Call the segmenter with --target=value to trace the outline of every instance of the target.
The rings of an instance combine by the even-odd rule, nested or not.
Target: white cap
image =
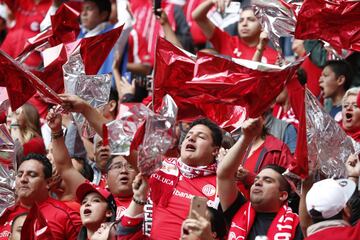
[[[346,204],[351,197],[355,190],[356,185],[353,181],[345,179],[340,179],[336,180],[332,179],[326,179],[315,183],[309,191],[306,196],[306,205],[308,213],[313,209],[321,213],[323,218],[326,219],[333,217],[346,207]]]

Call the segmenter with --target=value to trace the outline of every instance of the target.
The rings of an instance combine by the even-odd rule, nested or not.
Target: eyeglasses
[[[109,166],[108,171],[113,170],[119,171],[120,170],[124,168],[125,170],[130,171],[135,171],[135,169],[131,166],[133,165],[127,164],[125,162],[125,164],[118,162],[120,163],[115,163]]]

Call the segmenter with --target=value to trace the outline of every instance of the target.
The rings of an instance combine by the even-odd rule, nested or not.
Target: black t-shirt
[[[267,236],[267,233],[269,228],[277,213],[256,213],[256,216],[252,227],[249,233],[248,234],[247,240],[254,240],[258,236]],[[240,193],[239,193],[237,198],[234,202],[224,213],[225,218],[228,225],[230,227],[232,219],[237,212],[246,201],[245,197]],[[296,229],[295,235],[293,239],[296,240],[302,240],[303,238],[302,232],[300,227],[298,223],[298,225]]]

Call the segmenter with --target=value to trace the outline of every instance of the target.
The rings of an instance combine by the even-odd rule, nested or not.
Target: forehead
[[[83,3],[83,9],[91,7],[92,8],[98,8],[97,4],[94,2],[93,1],[85,0]]]
[[[269,177],[276,180],[277,181],[279,181],[280,176],[281,177],[279,173],[274,170],[269,168],[266,168],[262,170],[257,176],[257,177],[266,178],[264,177]]]
[[[324,66],[323,72],[330,73],[334,73],[334,72],[331,66],[326,66],[325,68]]]
[[[247,17],[255,17],[254,11],[251,9],[247,9],[245,10],[244,10],[240,13],[240,17],[244,18]]]
[[[344,102],[353,102],[351,103],[355,102],[356,104],[357,100],[357,95],[353,94],[349,94],[344,100]]]
[[[110,164],[118,163],[122,163],[125,164],[129,162],[122,156],[116,156],[116,157],[112,159]]]
[[[196,133],[202,133],[207,134],[211,136],[211,131],[207,126],[202,124],[200,124],[193,126],[189,131],[189,132]]]
[[[99,193],[95,192],[89,192],[84,196],[84,200],[86,198],[97,198],[97,197],[101,198],[101,201],[102,199],[105,203],[105,200]]]
[[[22,162],[18,170],[19,171],[32,171],[40,173],[43,171],[43,164],[36,160],[27,160],[23,162]]]

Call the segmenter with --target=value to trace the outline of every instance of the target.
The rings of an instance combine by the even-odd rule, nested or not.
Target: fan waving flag
[[[320,39],[330,43],[339,53],[342,48],[356,51],[360,51],[360,1],[334,0],[329,1],[321,0],[305,0],[299,12],[295,32],[295,38],[300,39]]]

